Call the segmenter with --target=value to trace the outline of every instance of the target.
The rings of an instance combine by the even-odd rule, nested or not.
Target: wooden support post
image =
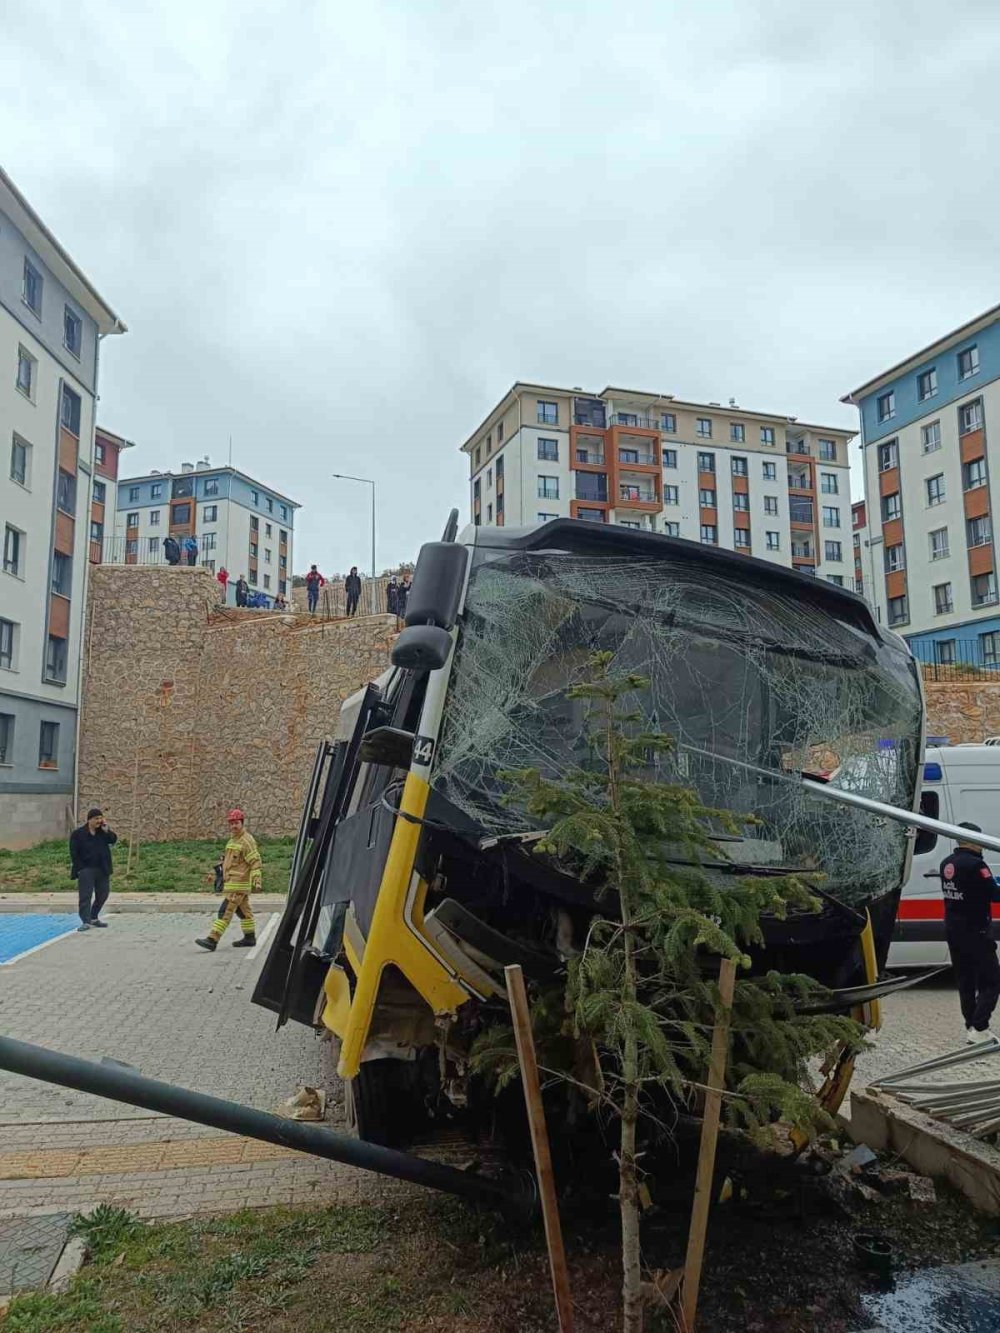
[[[531,1137],[560,1333],[573,1333],[573,1316],[568,1274],[542,1099],[527,996],[521,967],[515,964],[504,968]]]
[[[685,1333],[694,1333],[698,1297],[707,1231],[708,1215],[711,1199],[721,1105],[728,1054],[728,1038],[737,967],[733,960],[726,958],[721,961],[719,980],[721,1008],[714,1027],[695,1189],[684,1273],[682,1307]]]

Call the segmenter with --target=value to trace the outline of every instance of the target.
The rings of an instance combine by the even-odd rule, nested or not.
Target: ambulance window
[[[954,822],[969,821],[979,825],[985,832],[995,834],[1000,824],[1000,790],[981,787],[968,787],[961,790],[958,795],[957,800],[953,799]]]
[[[922,814],[935,819],[939,818],[940,804],[940,794],[936,791],[925,790],[921,794],[919,810]],[[923,829],[918,829],[914,847],[914,855],[922,855],[928,853],[934,849],[937,843],[938,837],[937,833]]]

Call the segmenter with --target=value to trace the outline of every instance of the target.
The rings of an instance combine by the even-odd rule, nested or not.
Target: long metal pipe
[[[830,783],[823,783],[804,777],[800,780],[803,787],[827,799],[843,805],[848,805],[908,826],[918,827],[941,835],[955,841],[967,841],[1000,853],[1000,838],[983,832],[973,832],[956,825],[937,820],[916,811],[902,809],[837,787]]]
[[[293,1149],[470,1199],[515,1208],[522,1213],[530,1213],[535,1201],[526,1183],[510,1185],[304,1123],[289,1120],[240,1104],[146,1077],[118,1063],[100,1064],[6,1037],[0,1037],[0,1069]]]

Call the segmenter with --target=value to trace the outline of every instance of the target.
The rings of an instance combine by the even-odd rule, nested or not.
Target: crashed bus
[[[531,529],[458,528],[454,512],[442,540],[422,547],[391,667],[342,706],[338,735],[318,751],[293,862],[288,903],[253,996],[255,1002],[331,1037],[357,1135],[378,1144],[403,1144],[435,1108],[463,1107],[469,1095],[469,1050],[484,1025],[508,1020],[502,968],[515,962],[539,982],[555,976],[582,944],[596,908],[595,891],[532,849],[541,833],[509,799],[504,772],[532,767],[552,778],[587,763],[586,704],[566,696],[597,651],[610,653],[613,673],[636,673],[649,683],[629,701],[648,727],[674,737],[674,750],[651,760],[665,781],[695,788],[704,805],[755,818],[738,836],[717,830],[718,859],[705,867],[721,888],[742,874],[819,873],[821,909],[767,921],[753,968],[807,973],[832,992],[831,1005],[876,1019],[874,1009],[913,841],[898,813],[917,809],[925,717],[920,672],[901,638],[882,629],[861,597],[776,563],[656,534],[562,518]],[[834,1102],[850,1077],[845,1059],[827,1080]],[[873,814],[864,803],[894,808],[894,818]]]

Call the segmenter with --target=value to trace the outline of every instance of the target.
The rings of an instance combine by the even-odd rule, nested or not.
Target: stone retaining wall
[[[981,742],[987,737],[1000,734],[1000,683],[984,682],[954,683],[924,681],[927,709],[927,735],[947,736],[953,744]]]

